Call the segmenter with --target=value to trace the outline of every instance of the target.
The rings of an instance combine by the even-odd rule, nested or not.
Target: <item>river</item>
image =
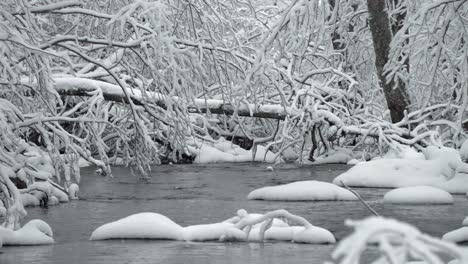
[[[155,167],[149,180],[142,181],[131,175],[129,169],[117,167],[113,169],[114,177],[103,177],[94,173],[95,168],[83,168],[80,189],[80,200],[45,208],[27,208],[28,214],[25,222],[31,219],[39,218],[50,224],[57,244],[44,246],[12,247],[0,248],[0,264],[35,263],[101,263],[105,264],[124,263],[201,263],[322,263],[328,259],[333,249],[333,245],[309,245],[280,242],[270,243],[199,243],[175,241],[131,240],[89,241],[89,237],[93,230],[103,224],[140,212],[156,212],[167,216],[182,226],[218,222],[234,216],[238,209],[243,208],[250,212],[264,212],[282,208],[308,219],[312,224],[326,228],[332,232],[339,241],[352,231],[343,224],[345,219],[360,219],[371,214],[359,201],[286,202],[250,201],[246,199],[247,194],[256,188],[302,180],[318,180],[330,182],[335,177],[350,167],[345,165],[298,166],[291,164],[285,165],[273,172],[267,171],[264,163],[243,163],[242,164],[166,165]],[[377,189],[355,188],[380,215],[399,219],[415,225],[425,232],[435,236],[440,236],[446,232],[459,227],[464,217],[468,214],[467,195],[456,195],[454,205],[435,205],[415,206],[382,204],[382,198],[387,189]]]

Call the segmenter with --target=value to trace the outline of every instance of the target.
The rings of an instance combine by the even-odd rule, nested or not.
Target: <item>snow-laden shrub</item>
[[[446,258],[457,261],[459,261],[454,263],[468,263],[468,253],[452,243],[443,241],[420,232],[418,229],[410,225],[396,220],[379,217],[373,217],[358,221],[346,220],[346,225],[354,228],[354,232],[339,243],[331,256],[341,264],[355,264],[360,263],[361,256],[366,249],[371,248],[377,250],[379,256],[370,263],[377,264],[405,264],[414,260],[423,261],[420,263],[431,264],[444,264]]]

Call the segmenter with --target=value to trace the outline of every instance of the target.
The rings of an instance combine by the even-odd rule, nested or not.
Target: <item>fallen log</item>
[[[190,113],[206,113],[232,115],[251,117],[266,118],[284,120],[286,117],[288,109],[279,105],[268,105],[242,104],[235,106],[222,100],[210,99],[194,99],[192,104],[187,106]],[[65,78],[54,78],[55,83],[54,87],[58,94],[65,96],[92,96],[94,92],[101,91],[104,99],[116,102],[128,103],[128,99],[123,92],[120,86],[101,81],[75,77],[67,77]],[[165,95],[154,92],[146,92],[146,95],[142,95],[141,91],[136,89],[125,88],[134,104],[137,105],[154,104],[165,109],[169,108],[168,101],[176,102],[181,102],[181,98],[176,96],[169,98]]]

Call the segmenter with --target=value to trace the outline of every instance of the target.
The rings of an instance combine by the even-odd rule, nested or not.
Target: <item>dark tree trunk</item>
[[[369,24],[373,40],[375,55],[375,63],[378,76],[386,98],[388,109],[389,107],[392,122],[398,122],[404,118],[404,112],[407,108],[409,104],[409,101],[407,96],[405,87],[403,82],[399,81],[396,83],[393,81],[387,82],[384,72],[384,67],[387,62],[390,49],[390,43],[392,39],[392,35],[388,15],[386,11],[385,0],[367,0],[369,15]]]

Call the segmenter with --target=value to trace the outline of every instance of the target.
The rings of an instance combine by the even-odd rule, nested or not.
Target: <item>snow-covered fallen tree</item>
[[[270,240],[294,242],[297,243],[335,243],[335,238],[328,230],[314,226],[302,217],[291,214],[285,210],[279,210],[273,211],[263,214],[249,214],[244,210],[240,209],[235,216],[223,222],[210,224],[205,224],[182,227],[165,216],[157,213],[143,213],[132,215],[122,219],[98,227],[92,234],[90,240],[121,239],[161,239],[195,241],[242,241],[261,242]]]
[[[448,260],[455,264],[468,263],[468,252],[452,243],[441,240],[422,233],[416,228],[410,225],[396,220],[377,217],[372,217],[358,221],[346,221],[347,225],[354,228],[354,232],[339,243],[331,256],[340,264],[351,264],[360,263],[361,257],[365,250],[370,248],[378,251],[378,256],[369,263],[380,264],[406,264],[411,262],[425,264],[440,264],[444,263]]]

